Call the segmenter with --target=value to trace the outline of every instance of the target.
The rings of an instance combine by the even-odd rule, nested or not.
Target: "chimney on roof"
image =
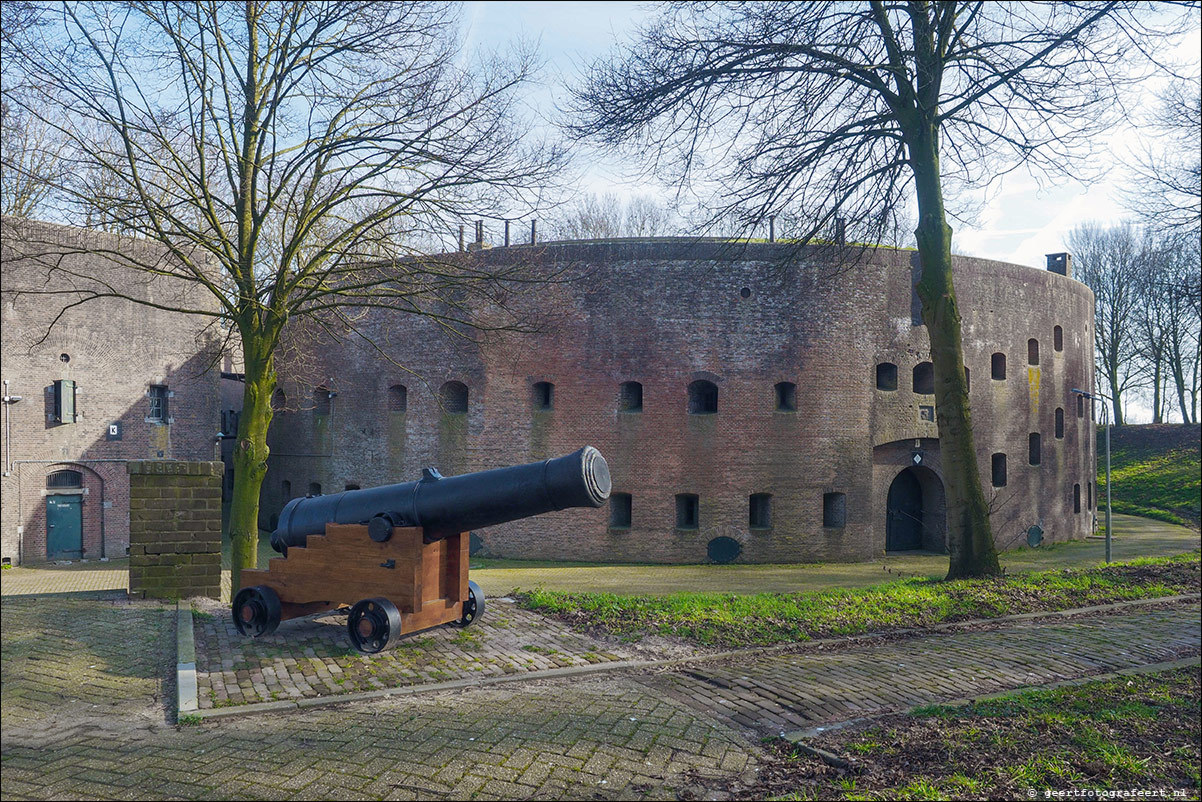
[[[1072,265],[1071,255],[1066,252],[1046,255],[1047,265],[1047,270],[1067,277],[1071,277]]]

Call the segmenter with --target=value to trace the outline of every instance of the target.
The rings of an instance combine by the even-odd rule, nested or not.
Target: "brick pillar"
[[[221,490],[224,467],[222,462],[192,462],[165,460],[146,460],[127,462],[130,479],[130,594],[135,597],[173,599],[201,596],[219,598],[221,569]]]

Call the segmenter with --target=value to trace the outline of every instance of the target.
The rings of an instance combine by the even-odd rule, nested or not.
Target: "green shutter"
[[[75,394],[75,383],[71,380],[55,380],[54,388],[55,420],[60,423],[76,423]]]

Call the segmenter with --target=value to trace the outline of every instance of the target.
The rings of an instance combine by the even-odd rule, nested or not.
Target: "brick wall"
[[[326,493],[419,478],[421,466],[431,464],[450,474],[528,462],[595,445],[608,460],[617,492],[632,494],[632,526],[612,530],[606,510],[572,510],[482,530],[479,539],[490,553],[505,557],[665,562],[705,562],[709,541],[726,536],[740,543],[742,562],[865,560],[886,547],[885,505],[890,484],[911,465],[913,450],[926,452],[921,472],[924,512],[942,509],[938,427],[920,414],[935,398],[913,389],[913,368],[930,358],[928,337],[914,310],[915,254],[880,248],[833,261],[830,251],[764,244],[734,248],[723,243],[655,240],[498,248],[461,257],[481,267],[519,266],[528,277],[554,273],[555,282],[513,287],[477,314],[485,325],[521,319],[538,330],[531,334],[478,333],[475,343],[449,336],[426,318],[375,312],[359,323],[372,344],[350,337],[337,342],[295,326],[278,365],[287,402],[271,424],[269,469],[263,492],[263,526],[283,507],[285,486],[302,496],[314,482]],[[957,256],[955,263],[978,452],[1000,546],[1010,546],[1033,522],[1042,524],[1051,540],[1079,539],[1089,532],[1090,511],[1072,512],[1072,485],[1093,480],[1088,416],[1078,420],[1067,388],[1092,386],[1092,293],[1073,279],[1021,266]],[[701,378],[718,386],[717,414],[688,414],[688,385]],[[449,380],[469,387],[468,412],[451,414],[440,405],[439,390]],[[700,526],[685,531],[676,527],[675,495],[699,496]],[[771,528],[749,528],[749,495],[771,494]],[[823,526],[823,496],[846,494],[846,525]],[[1010,483],[996,490],[989,486],[990,454],[1009,453]],[[618,388],[628,380],[643,384],[643,411],[621,411]],[[876,364],[888,361],[898,368],[897,390],[876,389]],[[796,384],[796,410],[776,410],[774,384]],[[1040,466],[1027,465],[1027,437],[1042,431],[1045,457]],[[1006,351],[1011,368],[1006,381],[990,380],[990,357]],[[536,409],[533,385],[554,383],[553,409]],[[319,415],[312,392],[321,385],[337,394]],[[1027,339],[1041,340],[1041,365],[1027,366]],[[1067,412],[1065,438],[1053,437],[1054,409]],[[392,385],[407,387],[404,412],[389,402]],[[923,518],[934,530],[923,543],[941,547],[942,524]],[[1055,325],[1064,331],[1062,352],[1051,345]]]
[[[224,466],[220,461],[198,462],[148,460],[127,462],[130,488],[130,595],[142,598],[178,599],[199,596],[219,598],[221,562],[221,488]]]
[[[197,309],[211,308],[215,301],[194,284],[157,277],[151,282],[144,273],[122,266],[116,253],[139,257],[156,254],[155,246],[145,241],[5,217],[0,255],[0,312],[3,318],[0,371],[6,395],[22,397],[20,402],[4,405],[0,427],[0,456],[4,461],[0,539],[4,558],[16,563],[35,563],[47,560],[46,501],[48,475],[65,468],[83,473],[82,504],[83,558],[124,557],[129,540],[128,475],[122,463],[132,459],[214,459],[214,436],[220,427],[219,365],[212,361],[217,343],[208,328],[211,318],[156,309],[121,298],[97,299],[59,313],[76,296],[39,294],[89,286],[88,282],[102,281],[138,299]],[[54,381],[69,380],[75,382],[77,420],[62,424],[54,419]],[[150,386],[167,386],[167,421],[150,420]]]

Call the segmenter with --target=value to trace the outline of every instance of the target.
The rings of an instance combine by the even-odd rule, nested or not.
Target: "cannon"
[[[244,570],[232,607],[234,624],[241,634],[255,638],[275,631],[282,620],[348,607],[347,629],[351,642],[360,652],[375,653],[391,647],[403,636],[445,624],[467,627],[484,613],[484,595],[468,577],[469,531],[558,510],[602,506],[612,488],[607,463],[597,449],[587,446],[572,454],[531,464],[447,477],[428,467],[417,481],[291,500],[282,511],[270,543],[283,557],[270,559],[267,570]]]

